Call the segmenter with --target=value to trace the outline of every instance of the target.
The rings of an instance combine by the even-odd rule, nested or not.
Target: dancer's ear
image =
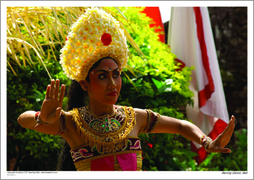
[[[79,83],[84,91],[87,91],[88,89],[89,84],[88,86],[88,84],[90,83],[85,80],[80,80]]]

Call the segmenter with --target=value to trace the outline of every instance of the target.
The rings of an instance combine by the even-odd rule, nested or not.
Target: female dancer
[[[60,80],[52,80],[50,85],[46,88],[46,96],[41,108],[40,112],[29,111],[22,113],[18,119],[19,124],[23,127],[35,130],[44,133],[62,136],[70,148],[70,152],[72,159],[70,163],[70,167],[75,165],[76,170],[130,170],[142,170],[142,154],[140,140],[137,136],[141,133],[176,133],[200,144],[209,152],[215,152],[230,153],[231,149],[225,148],[231,137],[233,132],[235,120],[233,116],[223,133],[218,136],[214,141],[203,133],[199,128],[190,122],[161,115],[150,110],[146,110],[123,106],[115,105],[120,92],[122,82],[120,75],[127,62],[128,50],[124,34],[120,27],[119,23],[111,16],[105,12],[97,8],[91,8],[82,16],[78,20],[71,28],[67,41],[64,47],[61,51],[61,62],[63,69],[69,78],[73,80],[68,95],[70,97],[67,112],[62,110],[62,104],[66,85],[62,85],[59,94]],[[85,103],[86,93],[89,98],[87,107]]]

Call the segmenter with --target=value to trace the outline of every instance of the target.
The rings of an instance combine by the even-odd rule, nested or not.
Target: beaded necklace
[[[98,133],[103,134],[112,133],[118,131],[124,123],[125,117],[124,109],[116,106],[114,107],[114,111],[112,114],[108,114],[101,116],[97,116],[91,111],[90,111],[89,107],[84,107],[80,109],[80,114],[82,118],[90,128]]]

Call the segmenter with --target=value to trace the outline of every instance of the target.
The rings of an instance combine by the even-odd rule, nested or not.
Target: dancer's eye
[[[114,72],[113,76],[114,78],[118,78],[120,74],[119,71],[115,71],[117,72]]]
[[[106,74],[104,73],[101,74],[97,77],[100,79],[105,79],[106,78]]]

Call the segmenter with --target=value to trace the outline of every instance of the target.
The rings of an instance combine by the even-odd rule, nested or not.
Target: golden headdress
[[[115,20],[112,16],[101,9],[94,7],[89,9],[82,15],[78,19],[71,27],[71,31],[69,33],[64,47],[61,49],[60,62],[64,71],[70,79],[73,79],[77,81],[84,80],[87,76],[89,70],[93,65],[96,62],[102,58],[106,57],[110,57],[117,61],[120,71],[126,66],[128,57],[128,48],[125,35],[123,31],[120,27],[119,22]]]

